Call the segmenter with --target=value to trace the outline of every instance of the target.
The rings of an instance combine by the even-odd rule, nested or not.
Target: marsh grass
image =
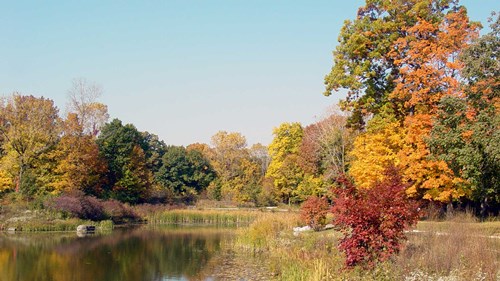
[[[475,280],[487,281],[500,280],[500,239],[490,237],[498,233],[500,222],[494,221],[479,223],[474,217],[466,215],[458,215],[441,222],[420,222],[417,226],[418,233],[409,233],[404,250],[397,256],[386,262],[378,264],[372,271],[357,267],[349,270],[344,267],[344,256],[335,248],[342,234],[334,230],[301,233],[297,236],[293,235],[292,228],[298,225],[297,215],[292,213],[278,215],[261,216],[247,228],[240,228],[235,248],[247,253],[252,251],[268,261],[269,268],[274,274],[276,280],[305,280],[309,281],[324,280],[403,280],[407,281],[418,280],[464,281]]]
[[[499,235],[500,222],[492,222],[478,223],[474,217],[463,215],[441,222],[420,222],[417,227],[420,232],[410,234],[407,246],[396,259],[395,263],[401,271],[399,275],[410,276],[425,276],[429,280],[436,280],[440,277],[452,280],[500,280],[500,239]]]
[[[227,226],[247,226],[253,222],[261,213],[258,211],[232,210],[233,211],[214,210],[196,210],[180,209],[178,210],[171,210],[152,213],[146,216],[148,224],[177,224],[200,225]]]

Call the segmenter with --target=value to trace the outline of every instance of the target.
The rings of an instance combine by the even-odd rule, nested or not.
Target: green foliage
[[[182,197],[184,196],[188,196],[193,192],[198,194],[207,188],[214,179],[215,178],[215,174],[208,160],[197,150],[187,150],[181,146],[168,146],[162,159],[162,165],[156,173],[155,176],[156,181],[164,188],[169,189],[177,195]]]
[[[144,151],[147,162],[146,163],[147,168],[153,173],[155,173],[163,166],[162,159],[167,149],[167,146],[164,141],[159,139],[157,135],[152,134],[148,132],[142,132],[141,134],[143,139],[143,143],[142,148]]]
[[[144,152],[144,148],[148,149],[148,145],[144,140],[143,136],[132,124],[122,125],[121,120],[115,119],[110,123],[106,124],[102,129],[101,133],[96,140],[101,154],[108,161],[109,172],[106,174],[108,182],[106,189],[108,196],[123,202],[136,203],[143,201],[147,198],[147,192],[151,184],[152,174],[146,167],[147,160]]]
[[[494,205],[500,203],[500,177],[498,173],[500,169],[500,136],[499,131],[500,115],[494,112],[492,108],[481,110],[472,121],[465,116],[468,111],[466,101],[456,98],[444,98],[441,103],[440,110],[429,141],[433,154],[440,159],[446,161],[456,175],[464,178],[467,182],[462,184],[469,186],[470,192],[468,192],[469,198],[478,202],[488,202]]]
[[[461,58],[466,65],[462,72],[468,83],[464,86],[465,98],[444,97],[440,102],[439,110],[434,123],[434,127],[428,140],[434,156],[446,162],[457,177],[463,178],[467,182],[461,183],[467,190],[467,198],[473,200],[484,216],[486,211],[497,208],[500,201],[500,176],[498,172],[500,168],[500,65],[498,61],[498,51],[500,47],[500,15],[491,25],[491,32],[481,37],[463,51]]]

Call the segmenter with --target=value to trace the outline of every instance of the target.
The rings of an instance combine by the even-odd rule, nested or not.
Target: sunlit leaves
[[[33,96],[23,96],[18,94],[14,94],[1,106],[0,115],[0,132],[2,135],[3,143],[2,147],[6,154],[1,161],[9,161],[17,163],[15,168],[17,175],[18,188],[23,192],[23,173],[31,168],[35,160],[43,154],[48,152],[57,142],[59,135],[59,123],[58,110],[54,105],[53,101],[45,98],[37,98]],[[12,160],[6,159],[10,157],[14,158]],[[32,190],[30,193],[37,192]]]
[[[296,190],[298,187],[304,176],[304,171],[299,165],[299,157],[298,155],[303,135],[303,131],[302,126],[298,123],[284,123],[273,130],[274,138],[269,147],[269,154],[272,159],[267,171],[266,176],[273,179],[274,185],[280,194],[283,201],[288,203],[296,200]]]

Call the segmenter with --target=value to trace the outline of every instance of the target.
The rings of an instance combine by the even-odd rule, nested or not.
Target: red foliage
[[[326,225],[326,216],[328,212],[330,207],[326,198],[320,198],[316,196],[310,196],[302,205],[300,214],[301,218],[307,225],[311,226],[314,230],[318,231]]]
[[[346,266],[351,267],[357,265],[368,267],[373,267],[376,262],[386,260],[394,254],[399,252],[402,246],[401,242],[406,239],[404,230],[417,222],[419,216],[417,203],[407,198],[400,174],[395,168],[391,167],[386,170],[386,176],[384,181],[376,183],[371,189],[357,189],[344,175],[336,181],[342,186],[335,190],[337,198],[332,209],[334,216],[334,224],[343,232],[344,236],[339,245],[339,249],[346,253]]]

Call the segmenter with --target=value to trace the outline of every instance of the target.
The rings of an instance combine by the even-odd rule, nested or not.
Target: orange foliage
[[[430,152],[426,141],[432,128],[432,118],[437,113],[439,101],[445,96],[463,97],[458,78],[458,73],[464,66],[457,59],[460,51],[465,48],[472,39],[477,37],[477,26],[470,23],[465,10],[460,8],[458,11],[449,13],[440,24],[430,22],[424,19],[419,19],[415,25],[405,29],[407,36],[398,39],[390,56],[394,58],[396,64],[400,69],[400,75],[395,88],[389,97],[394,101],[401,103],[406,112],[404,123],[407,132],[403,148],[399,153],[400,164],[404,180],[411,185],[407,191],[408,195],[446,202],[464,195],[459,186],[461,179],[455,177],[445,162],[430,159]]]

